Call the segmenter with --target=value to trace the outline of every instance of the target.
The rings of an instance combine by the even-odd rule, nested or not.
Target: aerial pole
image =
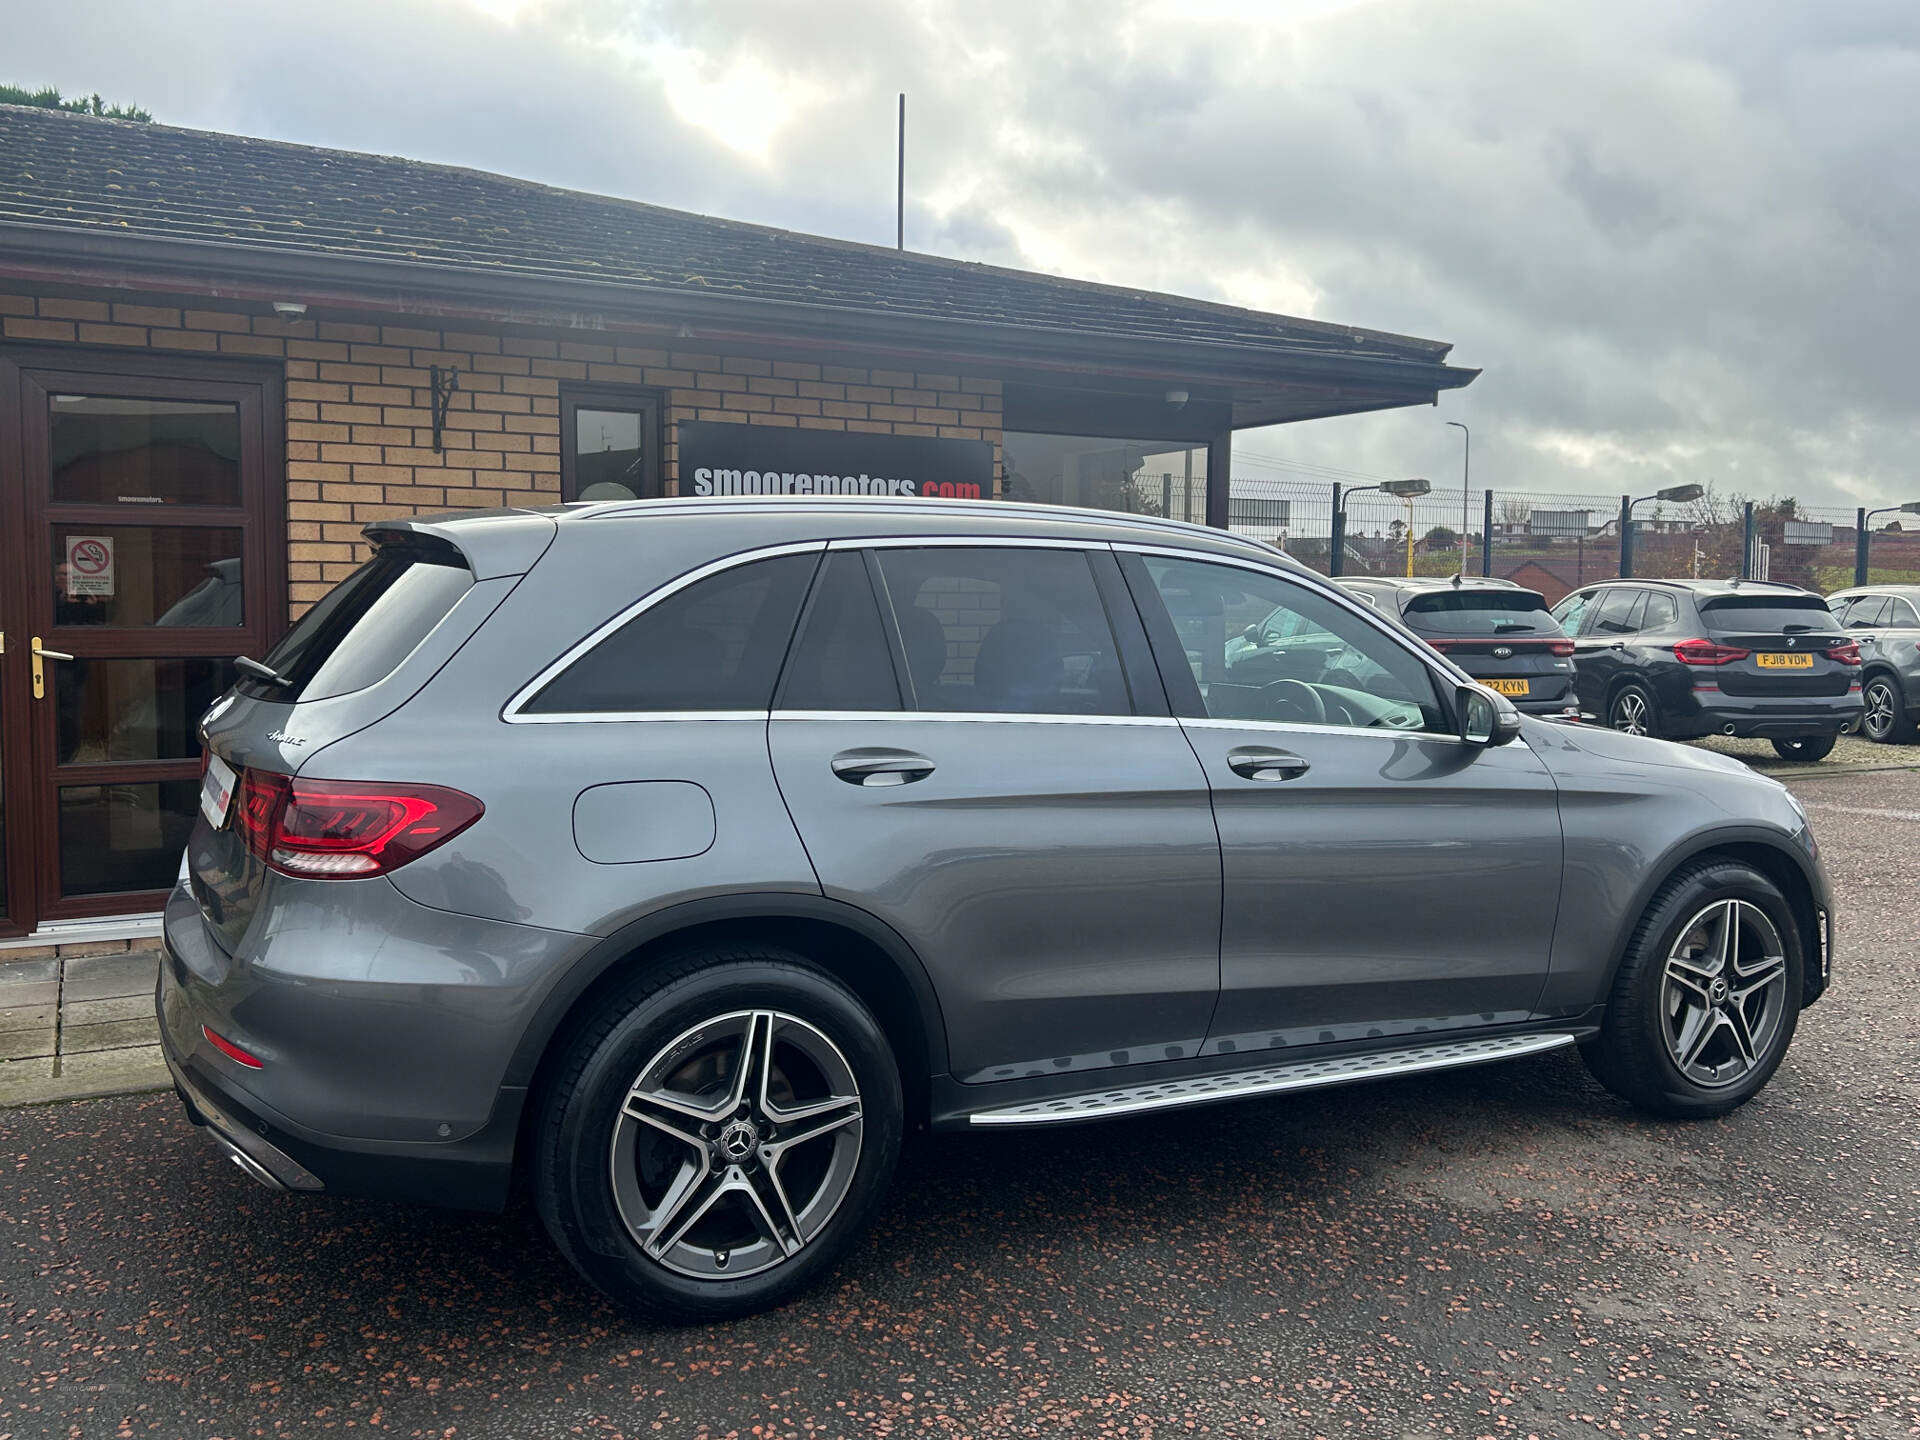
[[[904,251],[904,163],[906,108],[906,94],[900,91],[898,98],[897,165],[896,184],[896,249]]]

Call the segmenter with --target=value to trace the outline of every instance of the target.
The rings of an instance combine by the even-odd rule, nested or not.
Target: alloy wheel
[[[1895,696],[1890,682],[1882,677],[1869,683],[1864,696],[1863,728],[1868,737],[1875,741],[1884,741],[1890,736],[1895,724]]]
[[[1650,734],[1649,713],[1645,698],[1639,690],[1630,689],[1623,692],[1617,697],[1614,705],[1613,728],[1625,733],[1644,736]]]
[[[682,1033],[650,1059],[632,1085],[615,1122],[610,1154],[615,1204],[630,1235],[648,1257],[682,1275],[703,1279],[738,1278],[764,1271],[795,1257],[827,1225],[854,1183],[862,1141],[862,1102],[854,1072],[834,1042],[810,1022],[778,1011],[752,1010],[720,1015]]]
[[[1765,1061],[1779,1032],[1786,1005],[1787,962],[1779,932],[1765,913],[1750,901],[1720,900],[1700,911],[1682,930],[1665,963],[1661,997],[1662,1032],[1670,1057],[1688,1080],[1704,1088],[1718,1089],[1735,1083]]]

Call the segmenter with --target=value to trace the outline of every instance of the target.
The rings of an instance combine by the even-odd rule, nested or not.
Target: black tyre
[[[1884,744],[1910,744],[1915,740],[1916,728],[1914,718],[1909,715],[1900,683],[1895,677],[1884,672],[1877,672],[1869,677],[1864,688],[1863,697],[1865,708],[1861,732],[1871,741]]]
[[[1829,755],[1835,746],[1836,736],[1829,735],[1774,740],[1771,744],[1781,759],[1800,762],[1817,762]]]
[[[1661,733],[1655,702],[1650,692],[1637,683],[1629,683],[1620,688],[1609,703],[1607,721],[1609,727],[1627,733],[1655,737]]]
[[[1648,1111],[1679,1119],[1726,1114],[1747,1101],[1769,1081],[1791,1042],[1800,1009],[1804,960],[1799,932],[1781,891],[1762,873],[1736,861],[1710,860],[1684,867],[1659,889],[1637,928],[1613,985],[1601,1034],[1581,1047],[1590,1072],[1613,1093]]]
[[[652,1318],[715,1322],[779,1305],[828,1273],[883,1197],[897,1158],[902,1126],[901,1086],[893,1054],[874,1016],[855,994],[796,954],[758,947],[705,951],[635,979],[572,1037],[541,1105],[534,1185],[538,1211],[560,1251],[589,1281],[616,1300]]]

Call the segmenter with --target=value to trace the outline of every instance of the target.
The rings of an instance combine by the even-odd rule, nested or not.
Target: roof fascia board
[[[699,327],[704,338],[890,343],[948,357],[964,352],[983,359],[1033,362],[1041,357],[1076,368],[1138,374],[1211,376],[1244,383],[1296,376],[1356,380],[1373,387],[1408,390],[1411,402],[1470,383],[1480,371],[1423,360],[1333,352],[1306,346],[1289,349],[1097,334],[960,319],[891,315],[870,310],[649,288],[610,282],[463,269],[426,264],[135,235],[111,235],[65,227],[0,223],[0,275],[45,282],[182,288],[214,298],[279,299],[430,315],[451,304],[462,318],[600,331],[606,318],[651,328]]]

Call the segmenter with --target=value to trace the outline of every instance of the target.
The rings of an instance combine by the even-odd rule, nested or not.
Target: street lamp
[[[1463,436],[1462,524],[1459,537],[1460,559],[1459,573],[1464,577],[1467,568],[1468,548],[1470,474],[1470,429],[1465,423],[1449,421],[1448,426],[1462,429]],[[1483,536],[1483,551],[1488,542],[1488,537]]]
[[[1329,575],[1334,578],[1342,574],[1347,502],[1355,494],[1370,491],[1378,491],[1401,499],[1408,504],[1409,516],[1408,530],[1411,537],[1412,499],[1431,493],[1431,482],[1423,478],[1410,478],[1399,480],[1388,480],[1369,485],[1350,488],[1339,496],[1332,515]],[[1411,573],[1411,538],[1409,542],[1409,573]]]
[[[1868,585],[1871,529],[1871,522],[1876,515],[1892,513],[1920,514],[1920,500],[1868,510],[1862,506],[1857,512],[1856,537],[1856,556],[1854,586]]]
[[[1632,511],[1638,504],[1653,500],[1678,503],[1685,503],[1699,499],[1705,492],[1704,486],[1699,484],[1685,484],[1661,489],[1652,495],[1635,498],[1623,496],[1620,521],[1620,560],[1619,573],[1622,578],[1630,578],[1633,573],[1633,528]]]

